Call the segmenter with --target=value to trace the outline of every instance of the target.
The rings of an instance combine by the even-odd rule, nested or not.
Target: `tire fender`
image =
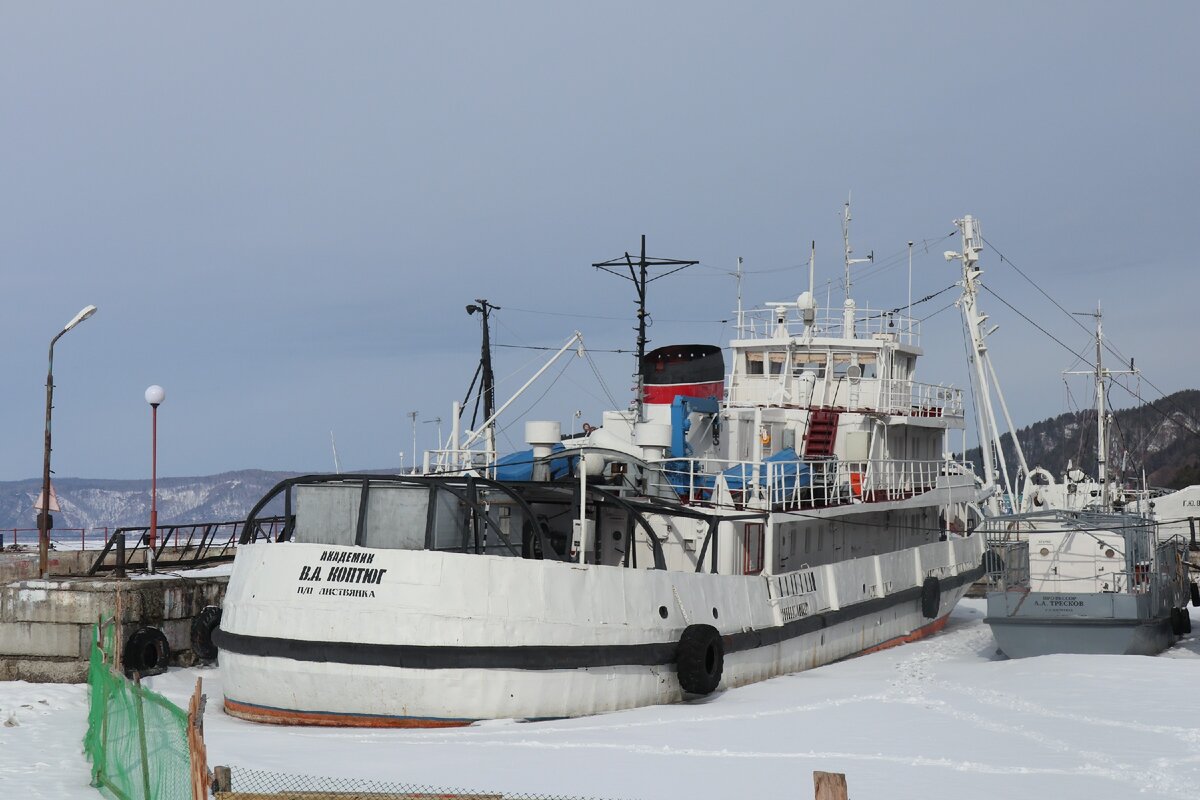
[[[712,693],[719,685],[723,672],[724,647],[721,635],[716,628],[710,625],[693,624],[687,627],[680,638],[676,658],[678,677],[682,689],[689,694],[707,695]]]
[[[143,626],[134,631],[126,641],[122,654],[122,664],[126,675],[138,674],[143,677],[160,674],[166,671],[169,663],[170,651],[169,643],[161,630],[148,626]]]
[[[213,633],[219,626],[222,614],[221,608],[216,606],[207,606],[192,620],[190,638],[193,652],[201,662],[214,662],[218,656],[218,649],[213,640]]]
[[[941,595],[940,579],[930,576],[925,579],[921,588],[921,608],[923,616],[928,619],[936,619],[940,611]]]
[[[1190,594],[1192,605],[1195,607],[1200,607],[1200,586],[1196,583],[1190,583]]]

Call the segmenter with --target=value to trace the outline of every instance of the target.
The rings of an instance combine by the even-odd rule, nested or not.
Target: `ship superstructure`
[[[936,632],[982,568],[983,541],[972,531],[987,493],[968,466],[949,457],[948,435],[965,425],[960,389],[918,381],[919,323],[897,312],[860,308],[850,299],[834,310],[816,308],[810,289],[797,299],[738,313],[738,332],[727,351],[702,343],[659,347],[640,358],[636,403],[604,413],[598,425],[565,437],[558,422],[526,423],[528,450],[499,458],[470,446],[489,439],[485,429],[452,435],[456,445],[428,457],[440,469],[424,475],[321,475],[285,480],[261,505],[282,494],[291,523],[280,542],[255,542],[249,531],[239,551],[219,634],[227,711],[261,721],[347,725],[448,725],[502,717],[538,718],[572,716],[677,700],[811,667]]]

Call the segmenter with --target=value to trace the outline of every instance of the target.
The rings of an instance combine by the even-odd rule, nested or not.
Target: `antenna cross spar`
[[[874,259],[873,249],[866,258],[852,258],[853,249],[850,243],[850,237],[849,230],[852,219],[851,212],[851,203],[849,195],[844,207],[842,226],[843,230],[845,273],[844,286],[846,300],[851,299],[851,265],[865,263],[873,263]]]
[[[648,339],[646,333],[648,313],[647,308],[647,284],[700,263],[695,260],[687,260],[646,257],[646,236],[642,234],[639,260],[635,261],[627,251],[620,257],[601,262],[592,263],[593,267],[633,282],[637,293],[638,312],[636,368],[634,376],[636,383],[635,407],[637,411],[638,421],[642,421],[643,390],[641,365],[644,359]],[[649,269],[656,268],[667,268],[665,272],[649,277]],[[628,268],[628,276],[620,267]]]

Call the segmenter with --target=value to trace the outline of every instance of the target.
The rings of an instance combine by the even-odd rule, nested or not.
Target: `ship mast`
[[[642,373],[642,365],[648,340],[646,332],[648,313],[646,309],[647,287],[649,283],[699,263],[698,261],[646,257],[646,237],[643,233],[641,237],[640,258],[635,262],[629,253],[625,252],[623,256],[602,262],[592,263],[593,267],[633,282],[637,293],[637,302],[638,306],[637,347],[635,373],[635,396],[636,422],[643,422],[644,389]],[[665,267],[671,269],[649,278],[649,270],[656,267]],[[628,267],[629,275],[617,269],[622,266]]]
[[[977,428],[984,471],[984,484],[1006,492],[1010,508],[1014,511],[1019,507],[1001,445],[1000,433],[992,403],[993,388],[998,400],[1023,474],[1028,475],[1029,471],[1022,448],[1017,440],[1014,427],[996,374],[990,358],[985,340],[998,326],[984,332],[983,327],[988,318],[978,307],[979,279],[983,272],[978,263],[983,246],[978,220],[967,214],[963,219],[954,221],[962,232],[962,252],[946,251],[944,255],[947,261],[959,260],[962,264],[962,296],[958,301],[968,333],[975,398]],[[999,500],[994,494],[987,502],[994,513],[1001,512]]]
[[[1108,449],[1106,381],[1116,374],[1135,374],[1135,370],[1112,371],[1103,366],[1103,341],[1102,312],[1098,301],[1095,312],[1075,312],[1075,316],[1092,316],[1095,320],[1095,336],[1096,358],[1093,370],[1086,372],[1070,372],[1066,374],[1089,374],[1094,376],[1096,384],[1097,442],[1097,479],[1101,486],[1101,505],[1106,510],[1110,509],[1112,500],[1108,476]]]
[[[844,207],[842,224],[844,248],[844,257],[845,271],[844,286],[845,296],[847,300],[851,299],[851,268],[854,264],[874,262],[873,249],[866,258],[852,258],[853,249],[850,243],[849,227],[852,219],[851,212],[851,202],[849,194]]]
[[[490,312],[501,308],[492,304],[486,299],[476,299],[475,304],[466,305],[466,310],[469,315],[479,312],[481,316],[482,334],[480,367],[476,374],[481,374],[481,382],[476,407],[478,411],[478,400],[481,399],[484,407],[483,418],[489,422],[485,423],[486,435],[486,447],[489,459],[494,459],[496,453],[495,426],[491,421],[495,414],[495,387],[490,340]],[[472,426],[476,423],[473,417]]]

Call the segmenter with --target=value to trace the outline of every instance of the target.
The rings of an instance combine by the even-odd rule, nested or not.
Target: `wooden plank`
[[[209,776],[207,766],[206,749],[203,736],[203,718],[206,698],[202,693],[202,678],[197,678],[193,694],[189,703],[187,729],[187,736],[193,800],[207,800],[209,793]]]
[[[283,791],[276,793],[246,792],[217,792],[215,796],[219,800],[504,800],[504,795],[498,794],[417,793],[338,792],[307,792]]]
[[[845,774],[814,771],[813,776],[815,792],[815,800],[848,800],[848,792]]]

